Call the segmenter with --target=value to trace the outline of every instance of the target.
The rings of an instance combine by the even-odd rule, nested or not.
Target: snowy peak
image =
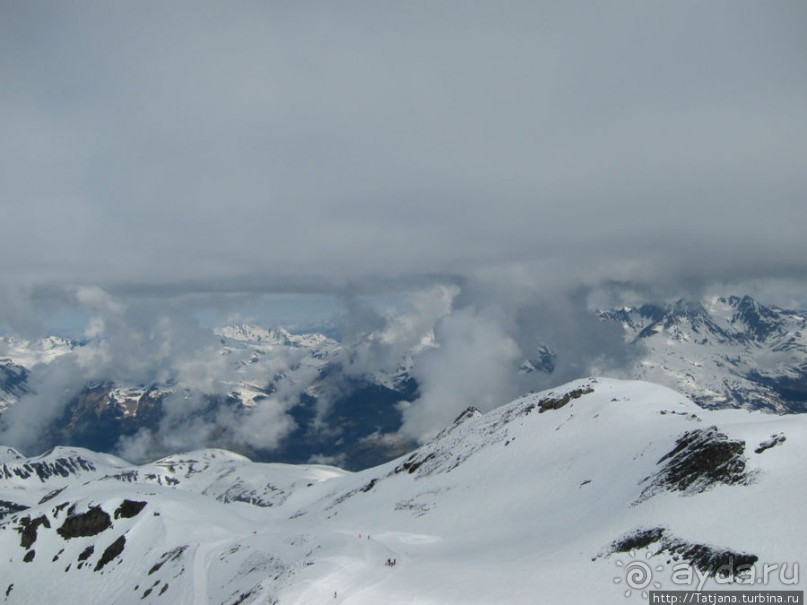
[[[290,341],[291,334],[283,328],[273,329],[269,329],[259,326],[247,324],[238,324],[217,329],[216,333],[225,338],[236,341],[243,342],[273,344],[283,345]]]
[[[646,339],[661,334],[680,342],[707,342],[711,339],[721,342],[731,340],[732,336],[719,326],[700,303],[680,299],[673,303],[665,306],[647,304],[637,308],[628,308],[613,312],[605,312],[606,317],[619,320],[633,333],[636,340]]]
[[[21,397],[29,392],[27,384],[31,368],[39,364],[46,364],[70,352],[77,344],[72,341],[53,336],[37,340],[27,340],[6,336],[0,336],[0,413],[13,404]]]
[[[672,335],[678,340],[683,341],[699,340],[705,343],[710,336],[721,342],[731,339],[731,335],[717,325],[702,304],[680,299],[666,310],[663,321],[663,331]],[[640,337],[645,336],[640,333]]]
[[[17,462],[24,459],[24,456],[15,449],[11,447],[3,446],[5,447],[0,447],[0,463]]]
[[[22,456],[12,448],[2,448],[5,453],[0,461],[0,477],[21,486],[27,486],[32,484],[44,486],[75,478],[97,477],[128,465],[125,461],[108,454],[102,454],[81,448],[59,446],[42,455],[29,459]]]
[[[21,339],[9,336],[0,336],[0,364],[4,361],[25,367],[30,368],[39,363],[47,363],[69,352],[78,345],[75,341],[53,336],[35,340]]]
[[[734,341],[745,342],[750,340],[764,342],[771,336],[782,335],[786,329],[787,318],[793,314],[777,308],[767,307],[749,296],[718,297],[705,305],[700,302],[683,299],[664,305],[647,304],[637,307],[626,307],[621,309],[600,311],[600,317],[620,322],[635,339],[646,339],[661,333],[682,342],[688,341],[705,343],[710,338],[720,343]]]
[[[734,312],[729,320],[731,324],[755,340],[763,342],[773,335],[781,335],[786,327],[781,310],[776,310],[766,307],[749,296],[738,297],[733,295],[727,299],[718,300],[732,308]]]
[[[225,339],[225,345],[227,340],[243,344],[313,348],[337,344],[321,333],[294,334],[282,327],[270,329],[259,326],[247,324],[237,324],[216,329],[215,333]]]
[[[615,555],[633,550],[662,564],[671,554],[709,576],[726,563],[765,561],[776,555],[773,534],[787,536],[794,516],[754,529],[742,525],[744,517],[755,519],[771,497],[767,491],[794,471],[800,477],[805,473],[789,463],[805,445],[766,459],[765,453],[787,444],[776,431],[801,435],[806,426],[801,417],[780,418],[734,410],[717,412],[702,410],[676,392],[646,383],[590,378],[547,392],[532,394],[481,416],[473,416],[397,462],[358,474],[349,489],[337,491],[324,503],[329,514],[346,514],[349,509],[387,510],[418,521],[412,525],[438,532],[452,526],[459,534],[471,527],[473,544],[495,544],[501,558],[524,557],[530,538],[540,543],[549,557],[580,557],[574,572],[560,562],[554,572],[564,577],[586,578],[603,571],[602,590],[614,579]],[[617,591],[610,599],[607,592],[597,595],[596,602],[619,602],[625,591]],[[721,518],[715,511],[724,510],[726,501],[732,502],[733,512]],[[558,594],[559,602],[584,602],[582,598]],[[586,569],[583,559],[590,555],[594,564]],[[499,597],[497,602],[513,602],[512,598]],[[654,528],[646,543],[646,528]]]
[[[626,342],[637,346],[638,359],[629,371],[633,377],[666,385],[679,390],[704,407],[743,407],[773,411],[779,413],[807,411],[807,323],[801,314],[764,305],[748,296],[711,299],[702,303],[679,300],[669,305],[649,305],[600,312],[602,320],[616,322],[624,328]]]
[[[733,295],[728,297],[718,297],[707,301],[705,305],[680,300],[664,311],[665,315],[689,316],[692,323],[711,326],[712,331],[722,334],[728,339],[743,342],[753,341],[764,343],[786,335],[789,330],[804,328],[804,318],[797,313],[779,308],[765,305],[748,295],[740,296]],[[679,313],[680,305],[688,310],[684,313]]]

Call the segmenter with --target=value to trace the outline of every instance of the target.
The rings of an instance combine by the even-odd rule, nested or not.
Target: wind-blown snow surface
[[[793,564],[807,562],[807,523],[800,508],[807,491],[807,416],[778,416],[742,410],[705,411],[672,390],[647,383],[592,378],[517,400],[485,415],[469,410],[431,442],[402,459],[355,474],[330,467],[257,464],[223,450],[200,450],[135,468],[115,457],[62,447],[38,458],[26,459],[8,448],[0,449],[0,500],[7,511],[0,527],[0,547],[6,558],[0,596],[10,603],[40,602],[45,595],[58,595],[61,603],[430,603],[626,603],[625,566],[649,554],[655,582],[669,589],[697,588],[697,572],[688,587],[672,581],[672,568],[690,561],[704,574],[725,563],[788,564],[785,575],[771,574],[765,589],[804,589],[801,577],[792,586]],[[736,584],[719,585],[712,577],[705,588],[741,587]],[[630,598],[641,602],[641,590],[632,590]]]

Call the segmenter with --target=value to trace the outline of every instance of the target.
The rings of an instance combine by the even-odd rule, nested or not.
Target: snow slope
[[[257,464],[223,450],[199,450],[135,468],[117,458],[66,447],[29,461],[8,448],[0,448],[0,498],[9,509],[0,525],[0,549],[8,557],[0,593],[7,603],[40,602],[44,595],[59,594],[61,603],[322,603],[626,603],[626,596],[640,603],[646,586],[628,586],[626,568],[639,562],[651,565],[652,582],[669,589],[695,588],[699,578],[727,563],[753,565],[727,585],[708,578],[705,588],[741,588],[736,582],[764,564],[789,564],[783,575],[772,574],[765,589],[805,589],[792,564],[807,562],[807,527],[801,509],[807,483],[807,416],[777,416],[742,410],[704,410],[674,391],[648,383],[593,378],[527,396],[484,415],[469,409],[430,443],[395,461],[354,474],[330,467]],[[691,563],[693,585],[672,582],[674,567]]]

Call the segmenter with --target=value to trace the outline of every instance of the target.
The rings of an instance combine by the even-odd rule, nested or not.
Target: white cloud
[[[221,439],[235,446],[243,445],[271,449],[295,427],[287,413],[316,375],[316,368],[297,367],[306,351],[282,348],[257,363],[251,363],[251,350],[234,350],[223,356],[221,344],[213,332],[199,327],[184,305],[160,302],[131,301],[127,304],[96,288],[75,291],[78,299],[93,311],[84,334],[93,338],[49,364],[40,364],[31,369],[30,386],[33,392],[23,397],[3,415],[0,424],[0,442],[12,444],[32,453],[47,443],[52,425],[66,410],[69,403],[86,384],[98,381],[111,381],[120,386],[148,386],[156,383],[172,391],[163,401],[164,417],[155,431],[145,430],[120,442],[124,456],[141,461],[145,454],[201,447]],[[293,375],[295,379],[283,378],[276,381],[274,394],[270,399],[259,401],[252,410],[224,406],[208,414],[209,396],[227,397],[238,384],[252,382],[263,387],[275,377]]]
[[[413,373],[420,383],[421,396],[416,402],[403,408],[404,423],[401,431],[412,438],[423,439],[433,436],[437,431],[446,426],[464,409],[472,405],[485,412],[505,402],[504,397],[511,391],[508,387],[522,354],[516,342],[503,330],[494,310],[479,311],[469,308],[454,312],[440,321],[436,330],[436,348],[423,353],[416,361]]]

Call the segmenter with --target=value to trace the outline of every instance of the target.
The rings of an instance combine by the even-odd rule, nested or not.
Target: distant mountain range
[[[297,427],[275,449],[265,450],[236,443],[223,432],[208,444],[236,449],[254,459],[303,463],[313,460],[332,461],[353,470],[381,463],[413,448],[416,444],[400,437],[401,414],[397,403],[416,399],[419,386],[410,374],[412,354],[405,355],[394,371],[357,374],[344,370],[352,356],[373,337],[372,333],[359,343],[340,343],[320,333],[295,334],[283,329],[268,329],[252,325],[235,325],[216,329],[222,358],[232,361],[226,384],[214,394],[199,390],[206,403],[192,412],[202,420],[213,422],[223,408],[236,415],[248,415],[256,402],[291,384],[302,386],[301,394],[289,411]],[[705,408],[735,408],[758,409],[781,414],[807,412],[807,313],[765,306],[750,297],[729,297],[700,302],[684,301],[599,311],[600,320],[621,325],[633,362],[623,370],[623,375],[672,387]],[[51,425],[49,443],[86,447],[99,451],[116,452],[121,437],[133,436],[143,429],[157,429],[164,415],[166,397],[177,394],[175,383],[121,384],[109,379],[84,384],[71,398],[62,415]],[[30,342],[4,338],[0,344],[0,409],[13,404],[32,389],[29,378],[35,366],[43,372],[53,360],[81,349],[83,343],[56,338]],[[564,354],[536,342],[537,353],[524,360],[513,372],[553,374],[556,356]],[[280,374],[276,369],[278,355],[293,359]]]
[[[59,448],[31,459],[8,447],[0,447],[0,548],[4,557],[0,600],[6,603],[38,603],[51,597],[66,605],[91,602],[199,604],[391,603],[464,605],[478,603],[646,603],[648,590],[805,590],[802,565],[807,559],[807,530],[801,509],[807,483],[807,415],[784,416],[744,410],[705,410],[668,388],[644,382],[589,378],[521,398],[485,414],[469,408],[431,442],[385,464],[354,473],[327,466],[254,463],[234,453],[212,449],[178,454],[141,466],[79,448]],[[656,331],[690,337],[688,320]]]
[[[765,306],[748,296],[733,297],[717,298],[702,304],[683,300],[665,306],[651,305],[600,312],[603,320],[619,322],[624,328],[627,340],[637,346],[639,357],[628,373],[634,378],[655,382],[675,388],[705,408],[741,407],[748,409],[760,409],[777,413],[799,413],[807,411],[807,313]]]
[[[389,374],[378,372],[371,376],[355,375],[342,371],[344,355],[351,353],[343,345],[320,333],[295,334],[281,328],[269,329],[252,325],[233,325],[215,330],[220,346],[219,354],[229,365],[224,384],[213,394],[199,387],[195,393],[179,392],[173,381],[145,384],[121,384],[111,379],[88,382],[72,395],[63,412],[51,425],[48,443],[71,445],[109,452],[117,451],[120,440],[144,429],[156,431],[165,415],[166,398],[173,396],[199,396],[205,403],[187,414],[212,424],[222,408],[246,418],[257,403],[289,384],[302,385],[300,398],[289,412],[297,425],[279,447],[267,450],[236,444],[223,433],[216,437],[216,445],[232,447],[256,459],[303,463],[313,458],[336,461],[350,468],[361,468],[387,460],[414,447],[414,443],[393,435],[400,429],[401,417],[395,404],[415,397],[416,383],[408,376],[406,364],[412,360],[402,359],[400,368]],[[29,378],[32,371],[47,372],[51,361],[81,350],[85,343],[56,338],[25,342],[4,336],[0,344],[0,373],[0,412],[33,391]],[[322,411],[319,401],[327,395],[328,408]],[[278,365],[280,357],[291,362]]]

